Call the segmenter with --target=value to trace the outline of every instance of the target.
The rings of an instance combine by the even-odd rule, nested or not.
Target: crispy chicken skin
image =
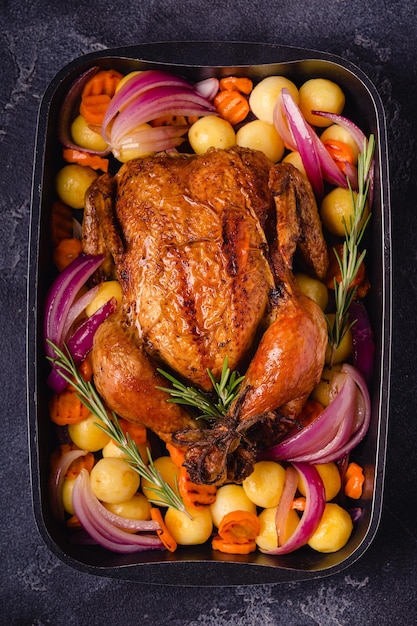
[[[185,464],[194,481],[220,484],[229,477],[239,481],[251,470],[257,450],[247,434],[265,420],[296,416],[321,375],[327,338],[325,319],[319,308],[298,290],[292,274],[292,261],[297,248],[312,273],[321,278],[327,271],[327,253],[317,209],[309,183],[291,165],[272,165],[261,152],[236,147],[226,150],[212,150],[204,155],[159,155],[125,163],[114,178],[104,175],[94,182],[87,196],[83,229],[83,251],[93,254],[105,253],[104,275],[116,274],[123,291],[123,309],[103,323],[96,335],[93,350],[94,381],[109,406],[123,417],[144,424],[165,439],[187,447]],[[218,379],[226,355],[231,368],[247,372],[239,395],[227,416],[211,428],[204,428],[178,406],[160,401],[162,392],[153,389],[156,366],[172,370],[187,382],[206,390],[211,387],[207,367]]]

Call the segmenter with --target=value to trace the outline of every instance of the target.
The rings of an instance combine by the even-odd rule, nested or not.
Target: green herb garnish
[[[213,386],[213,390],[216,397],[213,401],[210,394],[196,388],[185,385],[173,376],[162,369],[157,370],[172,383],[174,388],[156,387],[172,396],[167,401],[194,407],[201,412],[196,419],[215,419],[225,416],[233,400],[237,397],[240,385],[244,377],[239,375],[236,371],[232,372],[228,366],[228,356],[224,359],[220,381],[217,382],[209,368],[207,371]]]
[[[349,321],[349,308],[355,296],[357,286],[352,284],[357,275],[366,254],[366,249],[359,253],[359,246],[370,218],[370,214],[364,219],[364,213],[370,185],[369,174],[372,163],[375,144],[373,134],[368,141],[364,140],[363,150],[358,156],[358,190],[355,196],[348,179],[353,209],[353,215],[350,220],[349,229],[344,223],[345,238],[341,257],[335,249],[334,251],[341,273],[341,281],[334,280],[335,304],[335,319],[333,325],[328,322],[328,339],[331,350],[330,366],[332,365],[334,353],[340,344],[343,338],[356,321]]]
[[[126,460],[141,477],[149,480],[152,485],[148,488],[155,492],[155,499],[147,498],[156,505],[166,505],[184,513],[190,517],[179,494],[177,485],[175,483],[175,489],[165,482],[154,465],[151,455],[148,449],[149,466],[145,464],[140,454],[137,444],[133,441],[128,433],[124,433],[114,411],[108,411],[93,384],[84,380],[77,368],[69,352],[65,353],[52,342],[48,341],[57,356],[57,358],[47,357],[52,364],[59,369],[60,375],[72,385],[81,401],[101,422],[95,424],[113,439],[118,447],[128,456]]]

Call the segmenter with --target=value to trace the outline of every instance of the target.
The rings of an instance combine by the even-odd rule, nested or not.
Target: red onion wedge
[[[65,338],[63,333],[66,327],[66,321],[70,310],[80,289],[99,266],[103,260],[103,256],[80,255],[66,268],[61,272],[52,284],[46,298],[44,325],[44,331],[45,351],[47,356],[53,359],[56,355],[49,341],[62,348]],[[59,378],[61,381],[58,386],[62,385],[62,377],[57,375],[54,367],[55,373],[48,382],[54,384]]]
[[[335,375],[332,392],[337,394],[329,405],[322,411],[318,417],[303,428],[292,432],[280,443],[264,451],[259,455],[259,459],[272,460],[284,460],[300,462],[323,463],[338,460],[352,450],[363,438],[368,430],[370,418],[370,401],[369,394],[365,380],[359,371],[348,364],[343,364],[340,375]]]
[[[362,152],[368,141],[362,130],[351,120],[341,115],[322,111],[313,111],[313,114],[324,117],[339,125],[345,129],[350,133],[357,145],[360,152]],[[369,204],[372,205],[373,198],[374,178],[374,160],[373,158],[369,172]]]
[[[312,186],[316,196],[320,199],[323,195],[323,181],[320,164],[315,143],[314,133],[303,117],[300,110],[291,96],[288,90],[284,88],[281,93],[282,104],[286,115],[287,121],[305,169],[308,178]]]
[[[49,499],[53,516],[60,521],[64,521],[64,509],[62,501],[62,485],[64,481],[65,475],[73,461],[82,456],[86,455],[87,451],[79,449],[71,450],[63,454],[51,472],[49,477],[48,484]]]
[[[168,86],[179,87],[183,89],[192,89],[192,85],[182,78],[166,72],[158,70],[146,70],[135,75],[125,82],[116,93],[112,99],[105,113],[102,127],[104,136],[106,135],[105,130],[116,116],[134,100],[150,89],[163,86]]]
[[[73,502],[74,512],[86,532],[101,546],[113,552],[122,553],[132,553],[157,549],[162,550],[165,548],[157,535],[135,534],[125,529],[134,530],[155,531],[159,528],[158,524],[152,521],[144,521],[140,524],[136,521],[129,524],[125,523],[123,528],[119,527],[120,520],[109,513],[96,497],[91,488],[88,471],[82,469],[75,482],[73,490]]]
[[[345,188],[348,186],[346,178],[330,155],[325,146],[315,131],[306,121],[299,108],[291,96],[288,90],[284,88],[281,93],[274,108],[274,124],[288,149],[299,151],[308,178],[317,197],[321,198],[323,194],[323,179],[331,184]],[[357,189],[357,177],[355,169],[349,168],[346,173],[353,189]]]
[[[361,372],[368,384],[370,383],[372,377],[374,361],[374,356],[375,348],[373,334],[368,314],[366,308],[362,303],[354,301],[350,304],[349,313],[350,322],[354,322],[351,330],[352,334],[353,352],[353,365]]]
[[[297,472],[293,466],[289,465],[285,471],[284,487],[276,510],[275,523],[278,541],[278,547],[282,546],[284,542],[281,540],[286,524],[287,520],[297,488],[298,480],[298,476]]]
[[[102,126],[102,135],[111,146],[112,150],[119,150],[124,139],[126,139],[142,125],[159,117],[167,115],[202,116],[210,113],[216,115],[216,109],[209,99],[203,95],[189,83],[183,79],[165,72],[154,70],[147,70],[136,75],[126,82],[114,96],[106,112]],[[157,147],[155,151],[162,148]]]
[[[62,333],[63,340],[67,340],[66,339],[71,328],[75,321],[92,301],[96,295],[99,289],[99,285],[96,285],[76,300],[69,310],[64,326]]]
[[[95,333],[99,325],[117,309],[117,302],[115,298],[112,298],[99,309],[89,318],[83,321],[68,340],[67,347],[76,367],[78,367],[85,359],[92,348]],[[53,367],[47,380],[48,385],[52,388],[55,393],[61,393],[67,387],[67,380],[61,375],[58,367]]]
[[[92,347],[94,335],[99,325],[110,315],[116,311],[117,307],[117,299],[112,298],[104,304],[92,315],[81,323],[79,327],[75,330],[73,334],[69,339],[67,345],[68,349],[71,354],[76,366],[82,362],[83,362]]]
[[[317,528],[322,517],[325,506],[325,491],[323,482],[316,468],[308,463],[299,462],[292,464],[299,475],[303,477],[306,488],[306,504],[305,509],[296,529],[289,539],[284,544],[280,545],[274,550],[262,551],[270,555],[278,555],[287,554],[296,550],[307,544],[307,543]],[[278,505],[278,510],[281,505],[281,500]],[[279,509],[277,512],[277,518],[279,518]],[[285,502],[285,509],[287,507]]]
[[[371,403],[368,388],[365,380],[360,371],[348,364],[344,364],[343,368],[355,382],[359,391],[358,402],[358,415],[355,424],[354,432],[348,441],[334,452],[326,455],[320,458],[320,463],[326,463],[338,460],[352,451],[364,438],[369,428],[371,413]]]
[[[206,98],[210,101],[212,101],[216,95],[219,89],[219,81],[216,77],[212,77],[207,79],[202,80],[194,84],[194,89],[201,95]]]
[[[161,116],[170,115],[200,116],[215,113],[215,108],[211,103],[194,91],[173,87],[157,87],[146,92],[126,106],[113,122],[109,135],[109,142],[112,147],[118,145],[121,140],[143,124]],[[107,132],[106,128],[103,132]]]

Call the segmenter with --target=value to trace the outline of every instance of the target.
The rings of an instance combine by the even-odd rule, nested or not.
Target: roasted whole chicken
[[[220,484],[227,480],[242,481],[251,471],[260,447],[276,442],[288,422],[294,422],[321,375],[327,342],[327,329],[324,315],[317,305],[298,289],[292,270],[295,257],[313,275],[324,278],[328,264],[327,250],[313,193],[307,179],[290,164],[272,164],[261,152],[236,147],[225,150],[212,150],[203,155],[163,154],[130,161],[123,165],[114,178],[105,173],[93,183],[87,194],[83,226],[83,246],[85,253],[106,255],[98,280],[116,275],[122,287],[123,301],[121,309],[101,325],[96,334],[92,354],[94,378],[97,389],[111,409],[124,418],[145,425],[163,440],[185,448],[184,464],[194,482]],[[211,424],[196,419],[180,405],[167,401],[167,393],[156,388],[167,384],[156,368],[170,369],[179,378],[206,391],[212,387],[207,369],[219,378],[226,355],[230,369],[246,373],[238,395],[227,415]]]

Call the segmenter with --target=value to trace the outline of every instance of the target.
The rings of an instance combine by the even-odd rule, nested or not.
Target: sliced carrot
[[[84,87],[81,97],[80,112],[89,124],[98,126],[102,124],[106,110],[111,100],[115,93],[118,84],[123,77],[120,73],[114,70],[101,70],[89,79]]]
[[[243,121],[247,116],[250,109],[249,104],[245,96],[236,90],[226,90],[218,92],[213,101],[217,111],[220,116],[231,124],[235,125]]]
[[[325,283],[329,289],[334,289],[334,279],[339,283],[341,282],[341,273],[339,264],[336,257],[335,250],[340,259],[343,255],[343,244],[336,244],[329,252],[329,265]],[[362,262],[355,277],[350,286],[351,287],[357,286],[357,297],[360,299],[364,298],[367,294],[370,288],[370,283],[367,277],[365,264]]]
[[[332,139],[326,139],[322,141],[327,150],[335,161],[340,162],[347,162],[353,165],[354,157],[352,149],[347,143]]]
[[[212,485],[198,484],[192,482],[186,469],[181,465],[179,469],[178,487],[179,493],[186,507],[203,508],[209,506],[215,502],[217,490],[216,486]]]
[[[67,388],[61,393],[53,395],[49,403],[49,412],[51,421],[58,425],[64,425],[75,424],[80,422],[87,418],[90,412],[78,397],[75,391],[71,388]]]
[[[105,94],[111,97],[115,94],[116,89],[119,83],[122,79],[124,75],[113,69],[108,70],[100,70],[87,81],[82,92],[82,97],[93,95]]]
[[[248,95],[250,94],[253,88],[253,83],[248,77],[244,77],[228,76],[220,79],[219,83],[219,87],[220,91],[225,91],[223,90],[231,91],[235,90],[241,93]]]
[[[118,420],[121,427],[125,435],[128,433],[132,439],[138,446],[147,442],[147,431],[145,427],[141,425],[129,421],[119,417]]]
[[[292,504],[292,508],[296,510],[297,511],[301,511],[302,513],[305,509],[306,505],[306,498],[301,496],[300,497],[294,498]]]
[[[63,156],[64,160],[70,163],[76,163],[81,165],[90,167],[95,170],[100,170],[104,172],[108,172],[109,164],[108,158],[107,159],[95,154],[91,154],[85,151],[71,148],[63,148]]]
[[[185,456],[184,450],[173,445],[174,444],[167,443],[166,446],[168,452],[170,456],[172,461],[174,462],[177,467],[181,467],[182,464],[184,460],[184,454]]]
[[[217,550],[229,554],[238,554],[245,555],[255,551],[256,549],[256,544],[255,540],[250,540],[244,543],[227,542],[223,538],[217,535],[212,538],[212,546],[213,550]]]
[[[51,241],[53,246],[57,246],[62,239],[72,238],[73,234],[73,210],[67,205],[60,201],[57,201],[52,204],[50,224]]]
[[[242,510],[236,510],[226,514],[222,519],[219,526],[218,531],[219,536],[226,542],[231,543],[246,543],[255,539],[258,535],[260,531],[260,522],[257,516],[253,513]]]
[[[353,499],[358,499],[362,496],[363,486],[365,479],[362,467],[357,464],[358,463],[351,462],[348,467],[346,471],[344,479],[345,481],[344,487],[344,491],[345,495]]]
[[[94,465],[95,460],[93,455],[90,451],[87,454],[76,459],[72,462],[65,475],[65,479],[73,479],[77,477],[82,469],[86,469],[90,473]]]
[[[81,241],[73,237],[69,238],[62,239],[54,249],[53,254],[53,261],[58,270],[61,271],[67,267],[71,262],[81,254],[83,249]]]
[[[152,507],[150,512],[151,514],[151,519],[155,521],[159,524],[160,528],[156,531],[158,536],[161,540],[164,545],[170,552],[174,552],[177,548],[177,544],[175,540],[172,536],[167,527],[163,519],[160,509]]]

